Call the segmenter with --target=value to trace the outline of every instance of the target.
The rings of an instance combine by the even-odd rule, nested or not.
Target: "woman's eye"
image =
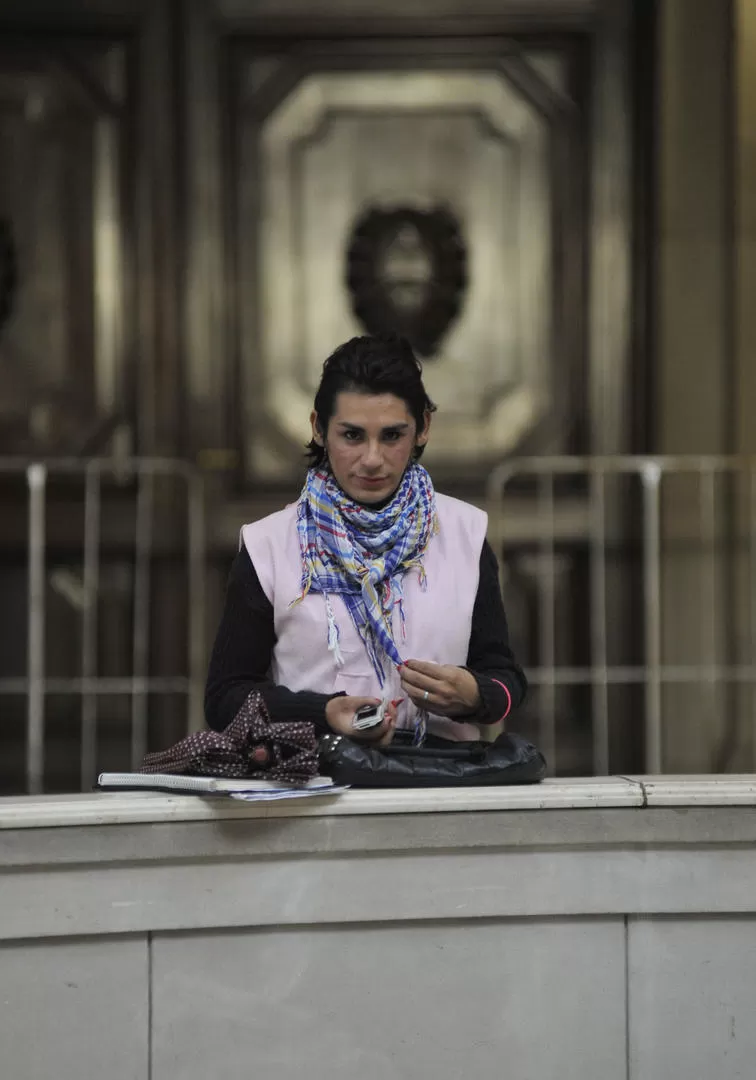
[[[385,441],[392,442],[398,441],[400,437],[401,432],[392,431],[394,432],[387,432],[384,437]]]
[[[344,434],[344,438],[348,441],[356,441],[360,438],[360,434],[355,431],[345,431]]]

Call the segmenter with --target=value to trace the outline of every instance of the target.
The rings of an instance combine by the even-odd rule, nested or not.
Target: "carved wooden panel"
[[[106,43],[90,46],[59,38],[50,44],[9,42],[0,46],[0,211],[5,239],[5,267],[12,260],[12,281],[6,273],[0,329],[0,452],[77,453],[102,417],[123,407],[124,187],[127,164],[124,149],[127,82],[123,49]]]
[[[320,50],[314,56],[240,56],[232,123],[237,149],[232,179],[238,199],[235,230],[242,421],[248,476],[256,480],[286,482],[299,472],[308,418],[323,359],[344,339],[375,329],[393,305],[396,329],[416,331],[430,392],[439,407],[427,459],[438,476],[484,476],[492,463],[542,432],[564,402],[567,341],[561,338],[561,315],[555,300],[566,229],[554,176],[569,162],[562,145],[574,105],[568,94],[567,63],[558,50],[518,52],[517,57],[435,62],[427,56],[397,60],[372,54],[368,65]],[[424,335],[417,327],[417,314],[435,321]],[[551,425],[551,444],[560,436]]]

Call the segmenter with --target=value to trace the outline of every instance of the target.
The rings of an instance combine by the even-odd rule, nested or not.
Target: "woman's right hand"
[[[364,705],[379,705],[381,699],[340,695],[332,698],[327,704],[325,712],[327,722],[332,731],[357,741],[361,741],[379,745],[388,745],[392,740],[397,718],[396,705],[388,704],[383,722],[378,726],[364,731],[354,730],[353,723],[355,712]]]

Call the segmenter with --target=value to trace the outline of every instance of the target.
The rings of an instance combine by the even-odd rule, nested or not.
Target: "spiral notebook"
[[[339,794],[347,789],[337,785],[328,777],[315,777],[300,785],[287,785],[277,781],[253,779],[236,779],[163,773],[150,774],[144,773],[115,773],[107,772],[99,774],[97,787],[103,790],[139,790],[168,792],[178,794],[217,795],[234,797],[249,801],[261,801],[288,798],[296,798]]]

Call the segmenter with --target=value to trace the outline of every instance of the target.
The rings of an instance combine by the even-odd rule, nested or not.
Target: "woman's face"
[[[331,470],[338,484],[349,497],[363,504],[381,503],[391,497],[398,486],[417,446],[426,445],[430,423],[430,414],[425,415],[423,431],[417,432],[415,421],[405,402],[393,394],[371,394],[352,391],[343,391],[336,396],[334,412],[328,424],[325,440],[317,428],[316,413],[311,414],[314,441],[326,447]]]

